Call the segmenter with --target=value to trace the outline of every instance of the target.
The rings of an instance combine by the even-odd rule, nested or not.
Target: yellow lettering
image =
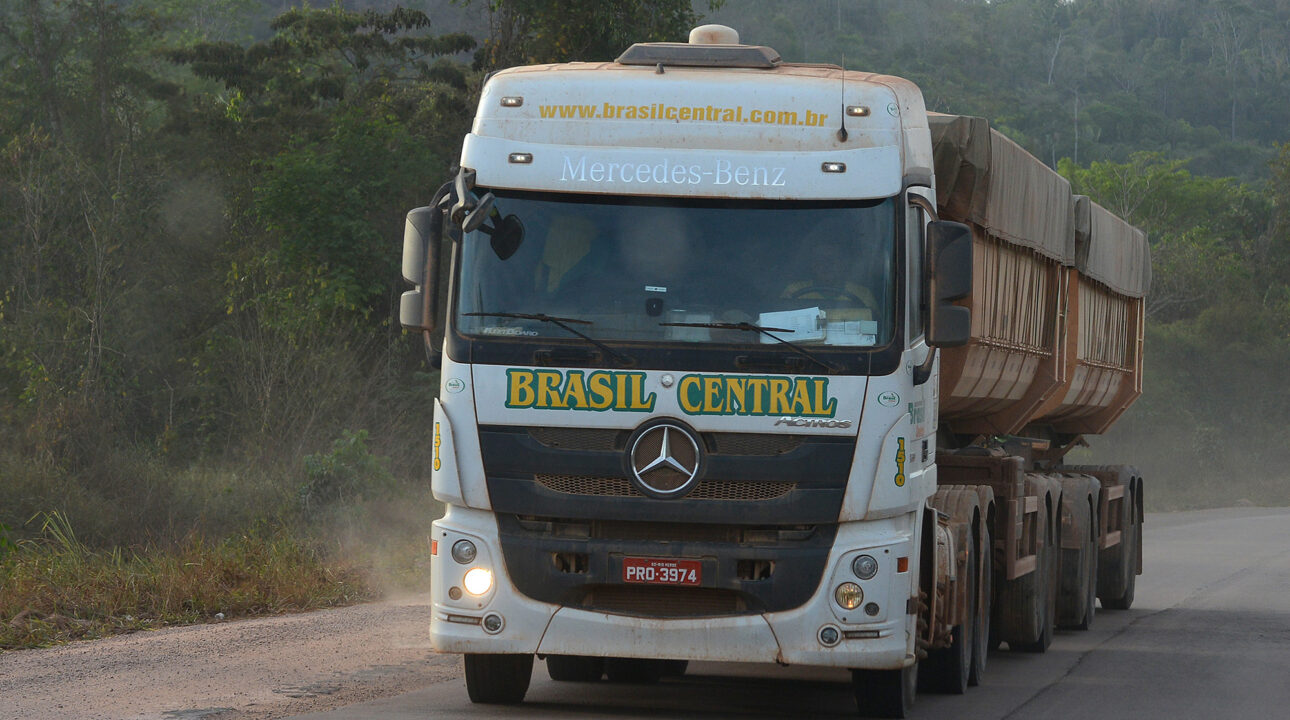
[[[569,407],[575,409],[588,409],[588,402],[584,378],[581,372],[573,371],[568,373],[567,380],[567,385],[564,392],[563,402]]]
[[[792,402],[793,414],[802,415],[815,415],[816,413],[812,405],[809,387],[809,381],[804,378],[800,378],[795,381]]]
[[[595,410],[605,410],[612,406],[614,398],[612,386],[612,376],[604,372],[594,372],[587,380],[592,397],[589,406]]]
[[[765,402],[768,391],[768,380],[763,378],[749,378],[746,385],[752,394],[752,405],[749,414],[756,415],[762,415],[766,413],[766,404]]]
[[[537,386],[535,407],[546,409],[566,409],[567,405],[562,400],[560,390],[563,375],[558,371],[538,371],[537,376]]]
[[[896,458],[898,470],[894,480],[896,486],[901,487],[905,484],[906,478],[904,471],[904,467],[906,458],[905,449],[905,438],[901,437],[898,440],[898,446]]]
[[[773,415],[779,415],[790,414],[792,407],[788,397],[791,386],[789,379],[785,378],[772,378],[769,380],[770,390],[770,404],[769,413]]]
[[[508,393],[506,407],[511,408],[523,408],[532,407],[535,400],[535,393],[533,388],[534,376],[531,371],[517,370],[508,370]]]
[[[699,376],[690,375],[683,377],[678,385],[678,401],[683,411],[688,414],[697,414],[702,412],[702,395],[701,380]]]
[[[746,414],[746,398],[747,378],[725,377],[725,390],[727,398],[726,403],[728,411],[732,414]]]
[[[634,410],[652,410],[655,397],[652,393],[646,398],[644,387],[645,374],[639,373],[634,373],[629,376],[632,392],[628,396],[630,404],[627,409]]]
[[[440,450],[441,446],[440,423],[435,421],[434,448],[433,469],[437,471],[441,469]]]
[[[824,378],[815,378],[813,382],[815,389],[814,395],[816,408],[816,414],[826,417],[832,417],[835,415],[837,402],[836,398],[829,398],[827,391],[828,380]]]
[[[719,376],[711,376],[703,378],[704,394],[703,412],[706,414],[718,414],[723,412],[723,404],[721,394],[721,382],[722,378]]]

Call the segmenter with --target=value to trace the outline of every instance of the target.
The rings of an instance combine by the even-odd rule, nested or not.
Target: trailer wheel
[[[465,654],[464,659],[464,671],[469,699],[474,703],[485,704],[518,704],[522,701],[529,687],[534,659],[533,655],[499,654]]]
[[[1095,615],[1097,602],[1096,594],[1098,570],[1098,558],[1099,552],[1097,540],[1092,540],[1089,544],[1088,553],[1089,561],[1084,615],[1080,622],[1073,627],[1077,630],[1089,630]]]
[[[610,682],[636,684],[656,684],[662,676],[665,668],[665,662],[661,660],[632,658],[608,658],[605,664],[606,674]]]
[[[1136,522],[1136,516],[1131,508],[1129,514],[1133,522],[1132,531],[1124,534],[1126,538],[1122,554],[1122,564],[1125,577],[1123,593],[1119,597],[1109,598],[1102,598],[1103,608],[1115,610],[1129,610],[1134,600],[1136,577],[1134,562],[1135,557],[1141,542],[1141,524]]]
[[[918,664],[915,663],[898,670],[852,670],[852,682],[860,717],[889,718],[906,718],[912,710],[917,688]]]
[[[1010,643],[1010,647],[1024,652],[1035,653],[1044,653],[1052,643],[1055,621],[1058,544],[1050,538],[1049,531],[1054,519],[1041,512],[1039,516],[1045,520],[1042,530],[1043,534],[1037,565],[1034,574],[1035,599],[1033,603],[1034,620],[1038,623],[1038,638],[1031,642]]]
[[[992,614],[993,610],[993,551],[992,536],[988,523],[983,522],[981,527],[982,549],[979,554],[982,559],[978,581],[977,606],[973,621],[971,652],[971,664],[968,676],[968,684],[974,687],[981,683],[987,664],[987,658],[993,642]]]
[[[561,682],[595,682],[600,680],[605,670],[605,660],[599,657],[562,655],[548,655],[546,659],[547,672],[551,680]]]

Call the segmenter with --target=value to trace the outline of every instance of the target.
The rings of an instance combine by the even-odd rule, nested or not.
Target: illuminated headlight
[[[477,550],[474,544],[470,540],[463,539],[455,542],[451,549],[451,554],[454,560],[461,564],[468,564],[474,561],[477,555]]]
[[[835,591],[835,599],[839,606],[848,610],[852,610],[860,606],[863,601],[863,592],[861,588],[858,584],[850,582],[845,582],[838,586]]]
[[[463,579],[463,585],[468,593],[477,596],[481,596],[487,593],[491,588],[493,580],[491,572],[485,568],[478,567],[468,570]]]
[[[852,561],[852,570],[857,577],[862,580],[868,580],[874,577],[878,571],[878,562],[872,556],[866,555],[860,555]]]

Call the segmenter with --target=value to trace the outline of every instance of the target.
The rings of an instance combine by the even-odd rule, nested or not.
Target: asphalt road
[[[1148,515],[1144,533],[1144,574],[1138,578],[1135,606],[1129,611],[1099,611],[1090,632],[1061,632],[1047,654],[1033,655],[1003,651],[992,654],[984,683],[964,696],[919,695],[914,718],[1273,718],[1290,716],[1290,509],[1249,508]],[[460,675],[410,693],[347,706],[333,712],[293,716],[312,720],[500,717],[721,718],[855,717],[855,707],[846,672],[755,665],[692,663],[688,675],[652,686],[552,683],[539,661],[524,705],[512,707],[471,705]]]

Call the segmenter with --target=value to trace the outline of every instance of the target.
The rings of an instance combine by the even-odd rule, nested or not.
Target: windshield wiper
[[[738,330],[763,334],[786,346],[803,357],[832,372],[839,371],[840,368],[811,354],[798,345],[771,333],[774,332],[794,332],[794,330],[784,328],[764,327],[746,322],[730,323],[697,323],[676,322],[674,323],[659,323],[660,326],[695,327],[718,329]]]
[[[614,350],[604,343],[589,336],[572,327],[569,323],[591,325],[591,321],[574,318],[559,317],[538,313],[474,312],[468,312],[463,315],[470,316],[508,318],[531,320],[554,324],[585,340],[612,357],[624,366],[631,366],[635,364],[635,360]]]

